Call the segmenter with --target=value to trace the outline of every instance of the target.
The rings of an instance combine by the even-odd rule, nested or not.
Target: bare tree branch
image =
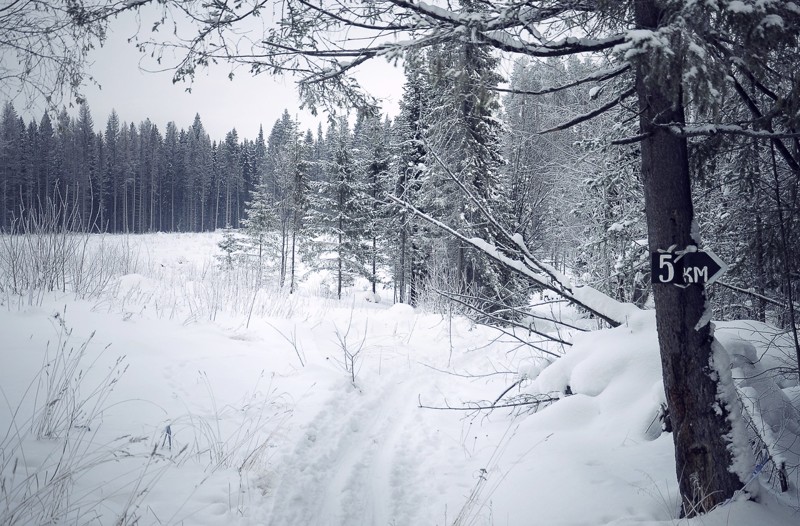
[[[522,339],[517,335],[509,332],[503,329],[502,325],[510,325],[521,329],[561,345],[571,346],[572,343],[534,329],[529,326],[502,318],[475,306],[443,291],[436,290],[436,292],[451,301],[475,311],[501,324],[498,326],[493,326],[508,335],[513,337],[522,343],[529,345],[544,353],[557,357],[561,355],[537,346]]]
[[[534,395],[529,395],[531,399],[511,403],[482,405],[475,402],[468,403],[468,405],[459,407],[449,405],[445,400],[445,406],[432,406],[426,405],[421,402],[421,397],[418,397],[418,407],[422,409],[461,411],[476,411],[491,410],[503,408],[512,408],[526,406],[537,406],[544,404],[553,403],[562,399],[556,396],[540,395],[541,397]]]
[[[522,260],[515,260],[504,255],[495,250],[490,250],[485,242],[477,238],[468,238],[451,227],[423,212],[410,203],[389,194],[389,199],[406,208],[425,221],[447,232],[453,236],[481,251],[485,254],[543,288],[551,291],[567,300],[571,303],[589,312],[613,326],[618,326],[625,323],[625,319],[620,319],[611,312],[605,312],[599,307],[590,306],[586,300],[579,299],[565,284],[560,281],[553,282],[548,275],[537,272],[539,269],[531,266],[531,260],[526,257]],[[619,303],[597,291],[594,292],[603,296],[603,304]]]
[[[544,134],[567,129],[581,123],[592,119],[604,113],[617,105],[626,98],[635,94],[635,88],[632,87],[622,93],[614,99],[587,113],[578,116],[571,120],[538,133]]]

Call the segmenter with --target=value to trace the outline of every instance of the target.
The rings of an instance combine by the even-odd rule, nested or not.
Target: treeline
[[[560,126],[592,111],[606,96],[591,83],[555,90],[589,74],[595,66],[574,58],[516,63],[501,103],[497,57],[471,42],[410,54],[405,61],[406,81],[397,118],[366,113],[333,120],[313,132],[301,130],[287,112],[252,141],[232,130],[219,142],[210,139],[198,115],[187,130],[170,123],[163,132],[149,120],[137,125],[124,123],[113,112],[102,131],[96,131],[88,105],[81,106],[75,119],[65,113],[25,124],[9,103],[4,106],[0,128],[0,228],[7,232],[16,218],[49,203],[64,204],[75,210],[85,230],[110,232],[207,231],[229,226],[247,234],[258,254],[276,258],[281,283],[294,287],[297,262],[329,269],[336,277],[337,292],[356,276],[395,284],[395,300],[416,303],[445,297],[481,310],[483,318],[506,316],[527,300],[525,281],[416,214],[418,210],[471,238],[480,238],[511,258],[520,256],[499,241],[498,224],[523,237],[539,257],[620,300],[644,304],[650,292],[650,256],[647,249],[638,142],[610,145],[639,133],[631,108],[621,104],[594,119],[564,129]],[[800,178],[790,156],[799,146],[795,139],[766,144],[746,136],[712,134],[691,139],[698,229],[705,244],[731,265],[723,281],[734,288],[715,287],[717,317],[750,317],[789,325],[791,299],[797,299],[800,265]],[[750,110],[734,100],[724,109],[729,120],[744,119]],[[490,210],[494,221],[487,221],[481,209]]]
[[[41,207],[67,205],[76,211],[83,229],[102,232],[207,231],[229,225],[238,225],[244,215],[244,204],[266,151],[263,133],[255,140],[240,139],[235,129],[231,130],[221,142],[212,141],[203,127],[199,114],[188,129],[179,128],[173,121],[162,131],[149,120],[137,124],[122,122],[116,112],[112,112],[101,132],[96,130],[88,104],[82,104],[75,119],[63,109],[54,120],[46,113],[39,122],[25,123],[9,102],[3,108],[0,129],[0,228],[7,230],[15,219]]]

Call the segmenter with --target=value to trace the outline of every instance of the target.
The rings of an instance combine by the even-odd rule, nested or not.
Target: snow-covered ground
[[[548,358],[493,329],[391,303],[391,289],[377,305],[359,284],[340,301],[327,296],[324,275],[305,276],[300,292],[291,296],[271,286],[255,292],[245,271],[224,271],[216,264],[218,233],[92,238],[86,248],[96,261],[101,247],[123,247],[128,259],[107,280],[106,291],[13,295],[7,285],[0,300],[0,471],[0,524],[373,525],[652,525],[675,524],[782,526],[800,524],[797,469],[789,469],[789,492],[776,494],[764,468],[747,489],[760,489],[758,503],[740,499],[692,521],[675,519],[679,505],[671,434],[663,433],[657,415],[664,398],[652,311],[636,314],[617,329],[558,333],[574,345],[562,349],[546,344],[562,358]],[[760,408],[787,465],[797,465],[796,421],[800,395],[796,382],[786,381],[770,393],[776,382],[751,382],[742,391],[768,403]],[[754,366],[734,358],[735,372],[762,373],[782,364],[781,338],[774,329],[754,322],[720,323],[716,332],[730,352],[764,357]],[[503,395],[500,406],[535,395],[557,399],[539,406],[503,407],[488,411],[463,410],[477,404],[490,405]],[[562,315],[586,329],[593,325],[564,308]]]

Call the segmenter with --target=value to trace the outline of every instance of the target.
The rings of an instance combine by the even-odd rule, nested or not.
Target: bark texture
[[[664,383],[676,450],[676,469],[682,501],[682,514],[689,517],[706,512],[732,496],[742,485],[737,475],[731,472],[732,454],[728,448],[731,429],[727,410],[717,400],[717,379],[710,368],[713,336],[707,323],[696,329],[705,309],[704,285],[692,285],[684,289],[671,284],[653,283],[653,290]],[[681,249],[696,243],[691,234],[694,214],[692,205],[687,140],[670,133],[657,124],[685,122],[681,86],[681,66],[676,62],[668,81],[653,82],[654,72],[650,71],[646,62],[637,67],[637,92],[639,97],[641,131],[650,135],[641,143],[642,169],[650,250],[666,249],[674,245]],[[635,14],[638,28],[657,29],[667,14],[662,7],[668,3],[655,0],[637,0]],[[663,80],[665,71],[659,71],[657,76]]]

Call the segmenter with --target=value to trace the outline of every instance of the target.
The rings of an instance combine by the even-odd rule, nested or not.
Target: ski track
[[[292,452],[284,458],[272,484],[272,508],[269,525],[274,526],[315,525],[319,526],[412,524],[420,509],[420,503],[406,487],[419,474],[417,467],[422,465],[425,452],[411,440],[407,431],[415,422],[417,382],[404,375],[378,376],[360,388],[339,384],[324,394],[327,398],[320,410],[304,428]]]

